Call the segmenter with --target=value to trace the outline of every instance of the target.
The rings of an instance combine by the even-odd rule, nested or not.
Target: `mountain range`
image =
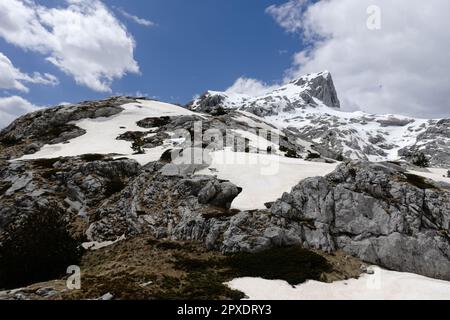
[[[307,75],[291,82],[277,89],[260,96],[252,96],[241,94],[209,91],[191,103],[189,107],[193,110],[201,112],[209,112],[216,107],[245,111],[262,117],[272,124],[295,133],[315,146],[326,149],[350,159],[362,159],[372,161],[394,161],[402,159],[411,160],[416,153],[422,152],[428,157],[432,165],[445,168],[450,166],[450,119],[418,119],[410,117],[390,114],[384,115],[369,114],[364,112],[345,112],[340,109],[340,102],[330,73],[326,71],[320,73]]]
[[[43,109],[20,117],[0,132],[0,289],[0,299],[52,299],[113,297],[119,299],[192,298],[243,298],[242,293],[234,292],[223,283],[239,277],[256,277],[287,280],[292,286],[311,279],[329,282],[371,274],[368,263],[399,272],[407,272],[440,280],[446,291],[450,274],[450,119],[419,119],[396,115],[381,115],[343,111],[330,72],[307,75],[261,96],[209,91],[184,107],[139,97],[117,97]],[[68,265],[79,265],[84,272],[84,286],[73,293],[65,287],[63,274]],[[410,286],[399,280],[395,286]]]

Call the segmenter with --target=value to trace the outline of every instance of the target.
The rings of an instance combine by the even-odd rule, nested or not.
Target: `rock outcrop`
[[[267,210],[244,211],[228,210],[228,205],[239,193],[239,189],[231,183],[218,181],[214,178],[203,176],[169,178],[160,173],[164,163],[157,163],[147,166],[137,179],[105,205],[100,207],[95,214],[100,219],[91,224],[88,234],[92,240],[111,240],[122,234],[149,233],[158,238],[168,238],[174,240],[194,240],[204,242],[208,248],[228,252],[248,251],[253,252],[273,247],[300,244],[306,247],[331,252],[341,249],[365,261],[396,270],[416,273],[450,281],[450,185],[439,185],[420,177],[412,175],[396,165],[388,163],[350,162],[340,166],[336,171],[325,177],[310,178],[299,183],[290,193],[286,193]]]
[[[326,177],[312,178],[302,182],[273,205],[271,211],[276,216],[295,221],[299,220],[309,222],[302,227],[301,234],[303,244],[314,248],[330,251],[341,249],[354,255],[365,261],[383,266],[395,270],[418,273],[423,275],[450,280],[450,185],[439,186],[423,178],[406,173],[395,165],[386,163],[378,164],[364,162],[351,162],[341,166],[334,172]]]
[[[431,166],[446,168],[450,167],[450,119],[425,120],[397,115],[378,115],[361,112],[341,112],[339,100],[330,72],[323,72],[315,74],[306,75],[270,92],[255,96],[230,92],[209,91],[187,106],[193,110],[206,113],[225,112],[229,110],[242,110],[254,114],[291,131],[304,140],[313,142],[315,149],[324,149],[326,153],[332,152],[348,159],[374,161],[389,161],[402,159],[408,161],[411,154],[423,153],[429,160]]]
[[[27,154],[32,154],[38,151],[44,144],[56,144],[65,142],[85,134],[85,131],[71,123],[71,122],[83,119],[93,119],[103,117],[109,117],[118,114],[124,110],[119,106],[136,101],[134,98],[122,97],[114,97],[106,100],[91,102],[85,102],[73,105],[65,105],[41,110],[27,114],[19,118],[7,127],[0,131],[0,158],[6,159],[17,158]]]

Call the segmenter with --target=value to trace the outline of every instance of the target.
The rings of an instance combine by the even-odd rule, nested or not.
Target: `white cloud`
[[[300,31],[303,27],[302,20],[303,11],[307,8],[308,2],[307,0],[298,0],[294,1],[289,1],[284,4],[279,6],[275,5],[270,6],[266,9],[266,13],[272,15],[279,25],[286,29],[287,31],[292,32]]]
[[[146,27],[150,27],[155,26],[155,23],[149,20],[142,18],[139,17],[135,15],[133,15],[121,8],[117,8],[117,11],[121,14],[126,18],[131,20],[138,24]]]
[[[1,0],[0,5],[0,36],[10,43],[26,50],[31,50],[45,55],[47,60],[69,75],[73,76],[77,83],[101,92],[110,92],[110,87],[113,80],[122,78],[126,73],[139,73],[139,67],[134,58],[135,43],[133,38],[127,31],[126,27],[120,23],[102,2],[98,0],[66,0],[66,7],[48,8],[29,0]]]
[[[231,87],[226,90],[226,93],[230,93],[245,94],[252,96],[258,96],[263,95],[277,88],[277,86],[272,86],[258,80],[244,77],[239,77]]]
[[[38,110],[38,108],[28,101],[18,96],[13,96],[9,97],[0,97],[0,129],[1,129],[7,126],[13,121],[20,116],[34,111]]]
[[[13,89],[25,92],[28,92],[28,88],[23,83],[30,83],[47,85],[51,85],[55,86],[59,83],[57,78],[52,75],[47,73],[43,74],[36,72],[31,75],[22,72],[17,68],[13,64],[10,59],[1,52],[0,53],[0,89]]]
[[[448,16],[450,9],[450,1],[446,0],[335,0],[321,1],[305,6],[304,0],[292,0],[283,5],[268,7],[267,12],[273,16],[277,22],[289,32],[299,32],[304,42],[309,43],[308,49],[295,55],[293,68],[288,71],[288,79],[307,73],[327,69],[331,71],[344,109],[352,109],[359,108],[373,113],[389,112],[428,117],[450,115],[450,96],[448,92],[450,85],[450,65],[447,60],[450,50],[450,39],[447,31],[450,27]],[[381,8],[381,30],[368,30],[367,25],[367,8],[373,4]]]

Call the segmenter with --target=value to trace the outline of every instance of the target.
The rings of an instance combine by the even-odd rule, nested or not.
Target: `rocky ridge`
[[[397,115],[377,115],[360,112],[344,112],[340,110],[340,104],[330,72],[323,72],[315,74],[309,74],[277,89],[260,96],[251,96],[229,92],[221,92],[209,91],[191,103],[186,107],[202,112],[214,112],[217,108],[243,110],[262,117],[268,122],[296,133],[303,139],[310,142],[317,148],[322,148],[355,160],[359,159],[373,161],[387,161],[402,159],[408,161],[418,152],[422,152],[430,159],[431,165],[446,168],[450,167],[450,128],[448,119],[418,119]]]
[[[258,252],[276,247],[298,245],[331,253],[341,250],[364,261],[395,270],[411,272],[450,281],[450,185],[414,175],[407,170],[409,165],[385,161],[377,163],[361,160],[346,160],[339,146],[347,137],[343,132],[334,132],[336,126],[346,131],[342,118],[320,111],[335,110],[339,105],[331,78],[325,74],[318,78],[310,76],[289,85],[305,88],[301,103],[289,103],[271,113],[265,113],[272,105],[260,101],[244,110],[222,107],[223,100],[214,98],[207,113],[185,112],[166,114],[161,112],[154,116],[134,119],[140,131],[132,131],[123,126],[113,140],[129,143],[129,154],[85,154],[79,149],[79,155],[53,158],[20,159],[25,155],[31,156],[46,146],[55,144],[70,146],[73,140],[87,133],[76,124],[80,119],[114,119],[126,111],[126,104],[136,104],[133,110],[147,107],[140,99],[121,97],[42,110],[22,117],[0,132],[0,260],[2,242],[16,226],[50,207],[67,223],[67,231],[80,244],[86,241],[114,241],[124,237],[150,236],[160,240],[201,242],[209,249],[225,253]],[[213,175],[198,175],[197,170],[207,168],[214,170],[208,162],[189,165],[173,161],[169,154],[183,155],[193,148],[205,149],[210,153],[224,148],[218,140],[206,135],[200,143],[176,134],[180,130],[194,135],[196,122],[202,121],[201,135],[212,129],[224,134],[228,131],[241,138],[241,146],[233,144],[230,152],[269,154],[280,157],[307,158],[311,161],[342,162],[333,173],[323,177],[314,177],[303,180],[273,203],[267,203],[267,210],[245,210],[231,209],[231,204],[242,191],[242,187]],[[390,117],[373,117],[365,116],[351,123],[374,122],[381,128],[403,128],[409,125],[419,147],[406,146],[402,149],[407,159],[409,153],[420,150],[432,155],[432,163],[438,160],[445,166],[447,159],[448,120],[432,120],[420,124],[420,130],[415,131],[416,120]],[[311,106],[318,112],[309,124],[330,137],[327,143],[321,142],[304,126],[285,127],[276,125],[273,117],[283,116],[294,110],[302,109],[312,113]],[[277,148],[260,148],[250,133],[260,131],[270,130],[270,135],[280,142]],[[156,158],[143,164],[136,161],[141,155],[132,154],[131,145],[138,142],[145,151],[158,151]],[[369,143],[383,144],[384,135],[380,134]],[[252,109],[260,103],[267,109],[262,114]],[[333,125],[317,123],[329,117],[333,118]],[[352,159],[354,150],[344,155]],[[351,134],[361,134],[356,128]],[[325,102],[335,108],[324,107]],[[431,141],[427,145],[418,141]]]

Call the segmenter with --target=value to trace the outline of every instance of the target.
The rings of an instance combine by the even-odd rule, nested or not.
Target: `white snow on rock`
[[[120,106],[125,110],[115,116],[92,119],[85,119],[73,122],[74,125],[86,130],[86,134],[64,143],[43,146],[37,153],[31,155],[27,155],[17,160],[23,160],[45,158],[51,158],[77,156],[87,154],[114,154],[120,157],[126,157],[135,160],[144,165],[150,162],[158,160],[164,151],[171,147],[170,142],[166,146],[162,146],[151,149],[146,149],[146,153],[141,155],[134,155],[131,146],[131,142],[115,139],[120,135],[128,131],[135,131],[146,132],[150,130],[138,127],[137,122],[148,117],[176,116],[181,115],[190,115],[194,114],[193,112],[181,107],[156,101],[138,100],[138,103],[131,103]]]
[[[278,128],[273,125],[269,124],[266,120],[251,113],[244,111],[240,110],[237,112],[241,115],[234,117],[234,119],[240,122],[246,123],[249,127],[256,129],[261,129],[273,132],[279,135],[280,136],[285,136],[285,134]]]
[[[220,179],[227,180],[244,189],[240,195],[236,198],[232,204],[232,208],[243,210],[260,209],[264,209],[267,202],[273,202],[280,198],[283,193],[289,191],[302,180],[311,177],[326,175],[334,171],[338,164],[330,164],[304,161],[300,159],[294,159],[272,155],[248,153],[236,153],[227,149],[222,151],[216,151],[211,153],[212,162],[210,167],[197,172],[199,174],[215,175]]]
[[[90,250],[94,251],[99,250],[103,248],[108,247],[126,239],[125,235],[122,236],[115,241],[111,241],[99,242],[95,241],[82,243],[82,247],[86,250]]]
[[[448,170],[444,169],[434,168],[428,168],[427,170],[430,172],[412,171],[408,171],[411,173],[429,179],[440,182],[445,182],[449,184],[450,184],[450,178],[448,177],[447,176]]]
[[[450,282],[433,279],[413,274],[389,271],[376,267],[370,267],[374,274],[366,274],[358,279],[353,279],[331,283],[325,283],[314,281],[309,281],[303,284],[293,287],[284,281],[276,280],[266,280],[259,278],[239,278],[233,280],[227,284],[230,288],[244,292],[250,300],[450,300]]]

